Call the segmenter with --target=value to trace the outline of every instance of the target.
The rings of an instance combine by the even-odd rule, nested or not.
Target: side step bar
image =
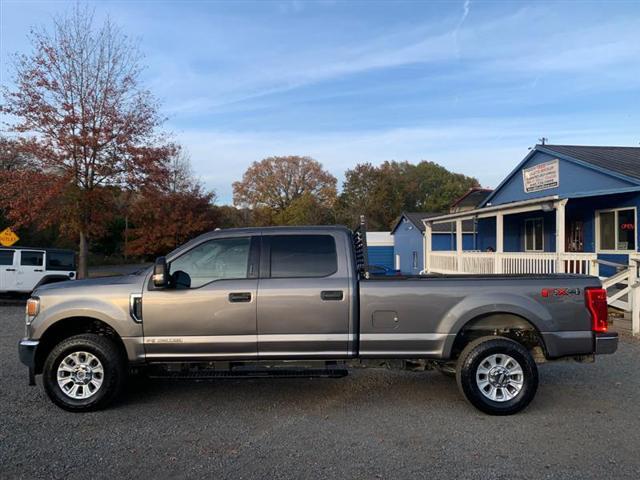
[[[147,371],[148,378],[157,379],[188,380],[203,380],[225,378],[231,379],[246,378],[271,378],[275,377],[282,378],[341,378],[348,375],[348,370],[344,369],[290,369],[279,369],[236,370],[218,370],[210,369],[175,371],[162,371],[158,369],[151,369]]]

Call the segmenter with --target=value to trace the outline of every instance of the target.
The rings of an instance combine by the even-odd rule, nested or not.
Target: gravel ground
[[[16,344],[23,331],[23,306],[2,306],[0,310],[0,466],[1,478],[252,478],[506,478],[640,478],[640,343],[624,341],[616,355],[600,358],[596,364],[555,363],[540,366],[541,385],[536,399],[524,413],[509,417],[490,417],[476,411],[461,398],[454,381],[434,372],[415,373],[380,370],[357,370],[344,379],[221,380],[207,383],[181,383],[150,381],[131,385],[122,401],[106,411],[87,414],[70,414],[50,404],[41,387],[27,387],[26,369],[18,361]]]

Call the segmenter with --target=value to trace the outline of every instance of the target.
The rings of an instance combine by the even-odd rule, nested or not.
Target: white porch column
[[[640,257],[636,261],[632,258],[629,259],[629,284],[630,288],[628,296],[632,323],[632,333],[636,336],[640,336],[640,278],[638,275],[638,269],[640,265]]]
[[[564,199],[555,203],[556,221],[556,240],[555,244],[556,252],[556,273],[565,273],[565,266],[563,256],[565,252],[565,206],[568,200]]]
[[[502,255],[504,252],[504,218],[503,213],[496,213],[496,249],[495,260],[494,273],[498,274],[502,273]]]
[[[462,257],[463,247],[462,220],[457,218],[456,223],[456,253],[457,269],[459,273],[463,271]]]
[[[423,265],[424,270],[428,272],[430,267],[430,262],[432,247],[432,226],[431,222],[425,222],[424,244],[424,267]]]

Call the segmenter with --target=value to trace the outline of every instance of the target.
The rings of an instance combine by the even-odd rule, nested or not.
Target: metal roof
[[[438,213],[408,212],[403,212],[393,225],[391,232],[393,234],[404,216],[421,232],[425,232],[425,226],[422,220],[428,218],[435,217],[439,217],[446,214]],[[455,232],[455,224],[451,223],[443,223],[439,224],[435,224],[433,227],[432,233],[448,233]],[[463,221],[463,233],[472,233],[474,229],[473,220]]]
[[[598,146],[560,145],[546,145],[536,145],[536,149],[541,150],[546,150],[571,157],[577,160],[639,180],[640,180],[640,147]]]

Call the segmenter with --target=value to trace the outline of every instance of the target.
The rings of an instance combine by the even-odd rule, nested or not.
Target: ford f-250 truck
[[[155,267],[134,275],[59,283],[38,288],[27,302],[26,337],[19,344],[20,359],[28,366],[31,384],[39,373],[49,399],[68,411],[86,411],[104,407],[117,396],[132,368],[150,375],[181,379],[253,376],[344,376],[350,363],[394,364],[422,370],[435,366],[445,373],[454,373],[461,393],[476,407],[487,413],[504,415],[518,412],[532,401],[538,386],[537,362],[566,358],[591,360],[595,354],[613,353],[617,348],[617,334],[607,332],[607,298],[598,278],[573,275],[528,275],[376,277],[368,278],[365,236],[360,228],[353,232],[343,227],[275,227],[221,230],[204,234],[156,261]]]

